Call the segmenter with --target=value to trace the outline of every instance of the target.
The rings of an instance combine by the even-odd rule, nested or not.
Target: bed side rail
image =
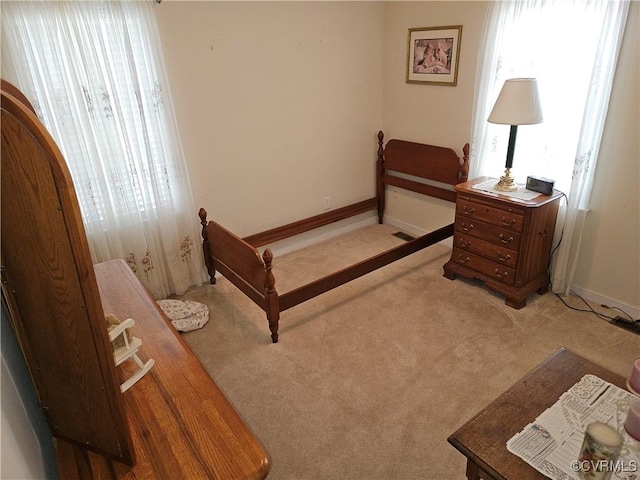
[[[424,183],[422,183],[408,179],[387,174],[383,175],[383,181],[385,185],[391,185],[399,187],[403,189],[412,191],[451,202],[455,203],[456,199],[456,192],[452,189],[448,189],[441,187]]]
[[[377,198],[373,198],[343,207],[321,214],[259,233],[243,238],[244,241],[254,247],[258,247],[321,227],[377,208]]]
[[[284,311],[305,301],[382,267],[445,239],[453,235],[454,223],[446,226],[408,242],[334,273],[283,294],[279,295],[280,312]]]
[[[199,214],[203,228],[202,232],[205,261],[209,274],[212,278],[211,283],[215,283],[214,276],[217,268],[226,278],[244,293],[267,314],[272,340],[275,344],[278,340],[278,324],[280,311],[277,292],[275,288],[275,279],[272,272],[272,252],[267,248],[261,257],[255,248],[219,224],[213,221],[207,222],[207,212],[201,207]]]

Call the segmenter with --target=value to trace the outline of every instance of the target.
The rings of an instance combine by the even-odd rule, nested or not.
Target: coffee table
[[[569,389],[586,374],[593,374],[621,388],[625,388],[625,378],[606,369],[564,348],[560,348],[542,363],[470,420],[448,438],[449,443],[467,457],[467,466],[466,475],[469,480],[483,479],[490,480],[499,479],[526,480],[547,478],[517,456],[509,452],[506,447],[507,441],[545,410],[553,405],[563,393]]]

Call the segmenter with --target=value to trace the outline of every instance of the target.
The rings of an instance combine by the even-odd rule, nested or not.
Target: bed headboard
[[[463,156],[460,158],[454,149],[393,139],[383,147],[384,134],[381,130],[378,134],[378,198],[384,199],[384,185],[391,185],[453,202],[456,200],[456,193],[450,186],[466,181],[468,174],[469,146],[468,142],[463,148]],[[406,176],[418,177],[418,179],[412,179]],[[428,181],[423,183],[420,179]]]

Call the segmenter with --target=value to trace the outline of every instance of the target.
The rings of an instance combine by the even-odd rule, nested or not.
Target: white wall
[[[635,311],[634,318],[640,318],[640,195],[639,191],[640,173],[640,70],[638,48],[640,44],[640,2],[631,2],[629,15],[614,81],[607,119],[597,166],[595,183],[586,222],[579,262],[575,279],[576,284],[585,294],[601,297],[604,302],[616,301],[631,308],[625,308],[629,313]]]
[[[384,80],[384,127],[388,138],[396,138],[454,148],[461,157],[463,145],[471,142],[471,121],[476,73],[476,59],[487,6],[486,2],[387,2],[385,17]],[[444,26],[462,25],[457,86],[449,86],[406,83],[408,32],[410,28]],[[415,193],[391,188],[386,214],[396,220],[400,220],[427,232],[453,221],[453,205],[448,202],[428,198]]]
[[[330,197],[331,208],[374,197],[376,146],[376,135],[382,124],[384,2],[189,2],[167,0],[156,9],[179,127],[189,168],[196,207],[204,206],[213,218],[242,236],[323,212],[323,197]]]

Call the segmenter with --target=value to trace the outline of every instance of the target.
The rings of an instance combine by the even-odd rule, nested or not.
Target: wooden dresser
[[[72,178],[60,150],[33,111],[30,103],[14,86],[1,81],[1,246],[2,300],[7,304],[9,320],[24,356],[43,413],[53,434],[60,479],[68,480],[103,479],[133,480],[178,479],[263,479],[269,472],[270,462],[266,451],[124,261],[119,259],[93,266]],[[104,314],[136,320],[132,332],[143,341],[139,354],[156,362],[150,372],[123,394],[120,387],[124,378],[130,378],[131,366],[124,363],[117,368]]]
[[[505,295],[507,305],[519,309],[525,306],[527,297],[536,291],[541,294],[547,291],[549,282],[548,269],[561,193],[556,191],[551,195],[540,195],[529,201],[515,200],[498,192],[493,193],[475,189],[474,185],[488,181],[486,176],[455,186],[457,193],[455,225],[452,256],[444,266],[444,277],[454,280],[457,274],[467,278],[476,278],[484,282],[486,286]]]

